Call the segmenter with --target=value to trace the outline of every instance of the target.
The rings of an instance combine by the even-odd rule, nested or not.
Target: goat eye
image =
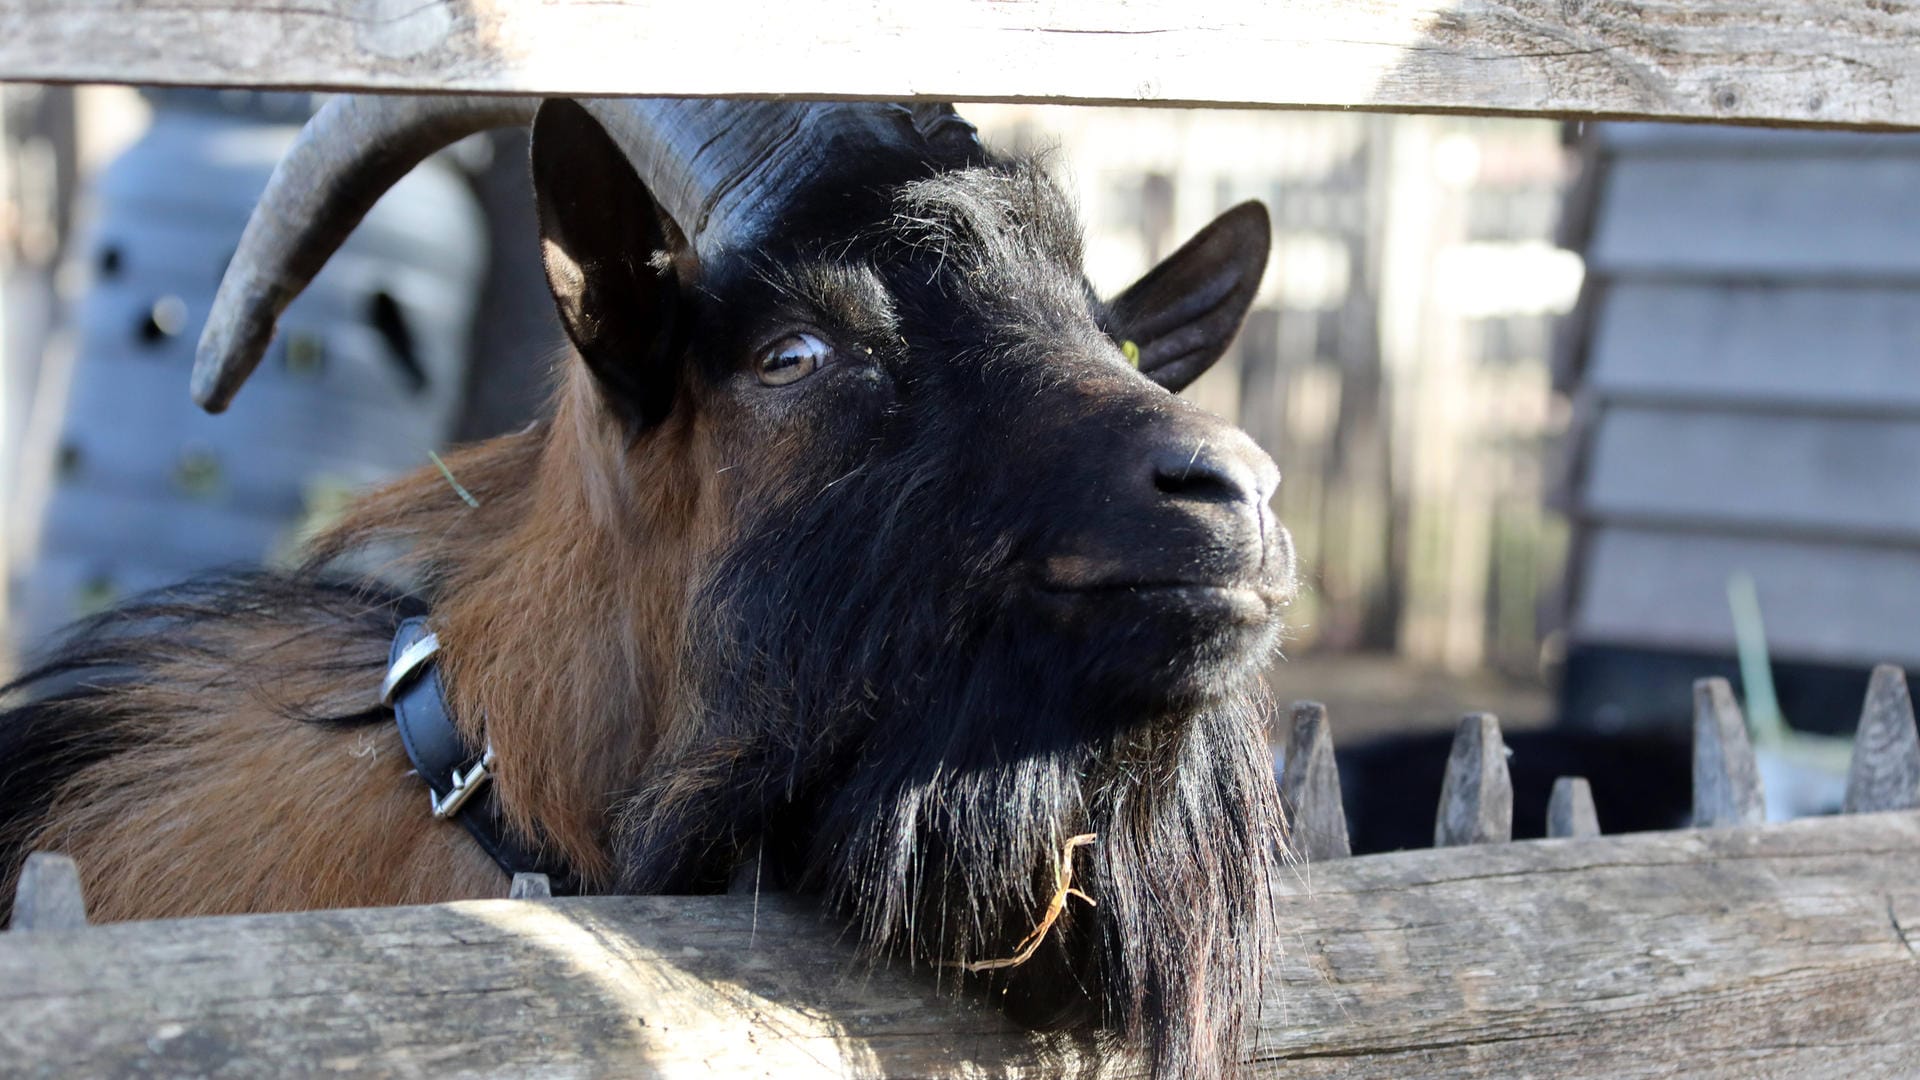
[[[790,385],[813,373],[831,357],[831,348],[814,335],[805,332],[787,335],[764,352],[757,361],[756,374],[762,384],[775,387]]]

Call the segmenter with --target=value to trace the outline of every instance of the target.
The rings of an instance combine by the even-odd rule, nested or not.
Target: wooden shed
[[[1783,712],[1801,727],[1844,732],[1871,665],[1885,659],[1920,668],[1920,217],[1920,140],[1910,135],[1600,123],[1584,132],[1585,174],[1569,209],[1562,242],[1584,252],[1589,277],[1557,358],[1556,382],[1576,402],[1572,453],[1561,498],[1575,523],[1567,612],[1569,644],[1562,713],[1573,724],[1606,728],[1682,721],[1672,706],[1694,676],[1735,673],[1735,621],[1729,605],[1729,583],[1746,574],[1757,589]]]

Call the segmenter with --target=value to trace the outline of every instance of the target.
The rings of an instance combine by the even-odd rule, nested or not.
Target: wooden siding
[[[1765,614],[1769,643],[1776,656],[1854,664],[1869,658],[1920,667],[1920,552],[1909,548],[1759,539],[1743,535],[1602,525],[1588,531],[1572,632],[1577,641],[1733,654],[1735,637],[1727,599],[1727,579],[1738,570],[1753,575]]]
[[[1909,665],[1920,659],[1920,292],[1920,219],[1910,208],[1920,184],[1920,142],[1910,137],[1627,124],[1598,126],[1587,138],[1588,177],[1570,217],[1586,224],[1570,237],[1585,244],[1589,278],[1558,380],[1579,405],[1566,504],[1577,520],[1569,624],[1574,642],[1732,654],[1734,644],[1726,587],[1735,573],[1752,573],[1759,586],[1770,648],[1777,658],[1862,666],[1893,654]]]

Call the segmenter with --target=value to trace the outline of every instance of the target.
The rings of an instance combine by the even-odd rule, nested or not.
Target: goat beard
[[[1208,1079],[1240,1075],[1250,1020],[1260,1006],[1263,968],[1276,935],[1271,893],[1286,834],[1264,728],[1270,706],[1258,682],[1202,701],[1166,705],[1097,731],[1087,713],[1065,718],[1070,679],[1049,685],[990,676],[957,695],[982,711],[937,709],[938,692],[916,702],[840,702],[829,731],[797,723],[790,710],[705,725],[698,747],[655,764],[630,801],[622,828],[623,892],[705,891],[722,887],[733,862],[700,863],[760,842],[770,881],[818,894],[851,919],[869,956],[929,965],[940,980],[984,989],[1015,1019],[1034,1028],[1100,1030],[1144,1051],[1154,1076]],[[1070,898],[1024,962],[974,973],[966,965],[1015,957],[1059,893],[1063,853],[1073,866],[1072,885],[1093,902]],[[743,681],[728,698],[768,705],[785,697]],[[969,722],[969,714],[1014,717],[999,724]],[[1069,850],[1068,839],[1088,832],[1094,842]]]
[[[1134,725],[1094,744],[1059,748],[984,768],[937,767],[929,775],[898,777],[891,799],[856,799],[867,808],[842,841],[813,845],[825,855],[827,895],[854,918],[866,945],[877,955],[904,956],[984,985],[1016,1020],[1042,1029],[1095,1024],[1145,1051],[1155,1076],[1216,1078],[1240,1073],[1248,1022],[1260,1003],[1264,962],[1275,936],[1271,891],[1284,832],[1262,721],[1263,703],[1250,696]],[[1010,960],[1042,925],[1039,946],[1022,963],[982,969],[981,961]],[[1087,897],[1060,897],[1062,859],[1072,864],[1072,886]],[[1096,840],[1075,850],[1068,840],[1087,832]],[[1066,903],[1049,927],[1046,913],[1058,898]]]

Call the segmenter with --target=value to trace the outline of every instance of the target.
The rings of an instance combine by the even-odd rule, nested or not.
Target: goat
[[[222,284],[193,380],[202,405],[223,409],[265,349],[275,319],[384,189],[434,149],[484,127],[528,122],[543,261],[569,349],[558,365],[552,412],[525,431],[447,455],[473,507],[428,468],[362,498],[292,572],[228,573],[155,594],[82,625],[18,683],[0,725],[0,873],[34,847],[70,852],[82,868],[93,913],[115,919],[440,901],[502,894],[501,868],[459,829],[433,819],[379,689],[404,619],[429,619],[446,706],[467,748],[491,747],[491,786],[480,796],[514,841],[569,869],[584,892],[714,893],[749,859],[764,885],[807,891],[847,919],[870,957],[901,957],[988,990],[1025,1024],[1103,1029],[1144,1050],[1158,1076],[1233,1073],[1274,923],[1269,891],[1285,834],[1266,741],[1264,676],[1293,586],[1292,545],[1266,505],[1280,475],[1246,434],[1174,395],[1223,355],[1251,303],[1267,259],[1270,227],[1258,203],[1236,206],[1108,303],[1086,284],[1075,214],[1039,164],[991,154],[951,108],[873,104],[340,97],[318,112],[271,181]]]

